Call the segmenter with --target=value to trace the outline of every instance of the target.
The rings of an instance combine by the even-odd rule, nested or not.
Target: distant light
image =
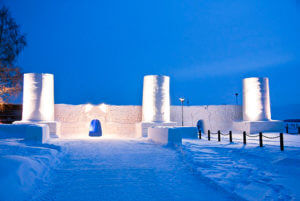
[[[183,113],[183,103],[185,100],[186,99],[182,97],[180,98],[179,99],[181,103],[181,108],[182,122],[182,126],[184,126]]]

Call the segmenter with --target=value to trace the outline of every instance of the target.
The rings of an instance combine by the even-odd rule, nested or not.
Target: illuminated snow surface
[[[259,147],[258,137],[247,139],[247,145],[243,146],[241,135],[235,134],[233,138],[234,143],[230,144],[227,136],[221,139],[220,143],[215,136],[209,142],[206,135],[202,136],[202,140],[183,140],[183,152],[189,162],[198,173],[225,190],[229,191],[247,200],[300,200],[300,194],[299,190],[300,182],[300,135],[284,135],[285,151],[280,151],[279,144],[279,138],[275,139],[263,139],[264,147]],[[271,137],[275,137],[279,134],[265,134]]]
[[[297,190],[300,184],[300,136],[285,135],[286,151],[280,152],[278,144],[278,139],[271,141],[277,141],[274,145],[268,144],[263,148],[257,147],[257,141],[254,140],[245,146],[234,136],[235,143],[229,144],[227,138],[223,138],[221,144],[214,138],[209,143],[204,135],[202,140],[183,140],[183,148],[174,148],[157,145],[142,139],[114,139],[104,138],[96,139],[53,141],[51,145],[38,145],[26,144],[19,140],[5,139],[0,140],[0,200],[244,200],[299,200],[300,196]]]

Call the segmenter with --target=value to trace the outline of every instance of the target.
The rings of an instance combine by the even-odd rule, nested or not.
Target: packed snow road
[[[217,187],[192,170],[189,166],[183,162],[181,153],[172,148],[164,147],[139,140],[98,139],[100,140],[57,141],[53,143],[61,147],[60,157],[61,163],[55,167],[51,174],[49,182],[36,195],[32,200],[74,200],[78,201],[83,200],[99,200],[103,201],[108,200],[165,200],[169,201],[180,200],[240,200],[239,198]]]

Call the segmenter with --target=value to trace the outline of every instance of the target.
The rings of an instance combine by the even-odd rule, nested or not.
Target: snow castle
[[[271,120],[270,102],[269,93],[269,83],[268,78],[247,78],[243,80],[243,105],[213,105],[191,106],[183,106],[184,113],[182,114],[181,106],[172,106],[170,102],[170,77],[162,75],[148,75],[144,77],[143,89],[142,106],[129,106],[101,104],[97,105],[85,104],[80,105],[54,104],[54,78],[52,74],[43,74],[29,73],[24,75],[23,104],[23,112],[22,121],[14,122],[14,124],[37,124],[48,125],[52,136],[60,136],[63,138],[80,138],[88,136],[90,124],[92,120],[99,120],[102,130],[102,135],[117,135],[123,137],[148,137],[148,128],[157,127],[178,127],[181,123],[183,114],[185,127],[195,127],[200,119],[203,123],[202,129],[205,133],[208,129],[215,133],[217,130],[226,131],[232,130],[235,132],[247,131],[249,133],[275,131],[282,131],[284,127],[282,122]]]

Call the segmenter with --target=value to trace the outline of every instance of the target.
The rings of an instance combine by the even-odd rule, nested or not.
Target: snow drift
[[[36,193],[39,188],[43,188],[43,186],[50,178],[48,176],[51,167],[58,162],[57,158],[56,156],[58,152],[56,147],[48,145],[26,144],[20,140],[14,139],[6,140],[0,140],[0,190],[1,188],[0,196],[0,200],[10,201],[17,200],[29,200]]]

